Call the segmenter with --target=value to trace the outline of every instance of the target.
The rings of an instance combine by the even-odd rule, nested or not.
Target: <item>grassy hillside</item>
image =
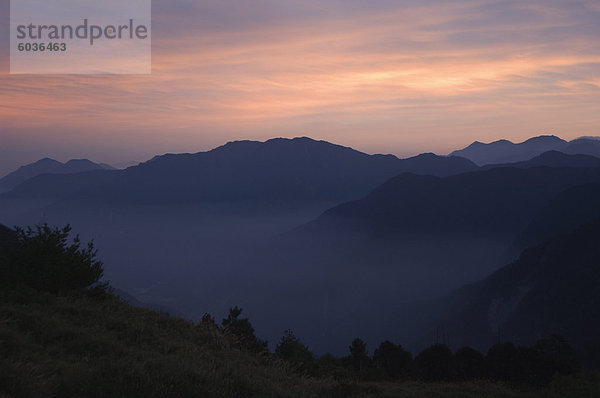
[[[132,307],[109,294],[93,291],[62,296],[21,289],[17,291],[4,291],[0,295],[0,397],[275,397],[342,397],[346,396],[383,397],[536,397],[537,393],[521,391],[499,383],[479,382],[446,384],[438,383],[399,382],[373,383],[354,381],[350,378],[341,380],[308,378],[294,372],[292,368],[267,353],[257,354],[233,347],[232,339],[208,324],[197,324],[144,309]]]
[[[118,397],[215,396],[219,397],[248,396],[317,396],[317,390],[306,380],[293,374],[288,367],[266,356],[254,355],[239,349],[228,348],[229,342],[223,335],[209,326],[205,327],[145,309],[132,307],[107,294],[82,293],[63,297],[21,290],[20,292],[3,292],[0,297],[0,390],[11,396],[31,396],[42,397],[61,396]]]
[[[0,397],[412,397],[478,397],[515,398],[568,397],[600,397],[600,377],[580,375],[556,379],[548,388],[541,390],[525,390],[500,383],[484,381],[461,383],[425,383],[413,381],[381,382],[362,382],[349,375],[336,378],[309,378],[298,373],[290,366],[267,353],[257,354],[234,347],[234,340],[209,324],[197,324],[145,309],[132,307],[112,295],[96,291],[84,292],[61,296],[22,289],[0,292]]]
[[[263,342],[255,337],[249,320],[237,318],[241,310],[233,309],[219,327],[209,315],[196,323],[127,304],[111,294],[105,285],[93,284],[101,276],[101,264],[95,258],[93,247],[82,248],[77,238],[71,244],[67,239],[70,230],[40,226],[33,230],[19,230],[3,242],[11,248],[0,251],[0,398],[11,397],[373,397],[471,397],[526,398],[549,397],[599,397],[600,381],[597,376],[581,375],[557,378],[547,387],[515,387],[502,383],[483,381],[444,383],[423,383],[405,373],[393,378],[374,377],[382,371],[371,367],[356,370],[343,364],[349,359],[326,356],[316,359],[309,353],[303,357],[296,354],[305,348],[288,333],[286,346],[279,344],[275,354],[265,351]],[[299,357],[311,363],[310,367],[298,362]]]

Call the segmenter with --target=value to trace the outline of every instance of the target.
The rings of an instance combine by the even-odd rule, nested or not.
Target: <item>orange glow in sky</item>
[[[156,154],[168,152],[197,152],[237,139],[308,136],[350,146],[369,152],[392,153],[402,156],[428,151],[444,154],[477,140],[488,141],[504,138],[519,142],[532,136],[551,133],[570,139],[585,135],[600,135],[600,8],[596,1],[405,1],[213,1],[163,0],[153,2],[153,74],[149,76],[25,76],[0,74],[0,156],[18,164],[49,155],[57,158],[86,157],[105,162],[144,160]]]

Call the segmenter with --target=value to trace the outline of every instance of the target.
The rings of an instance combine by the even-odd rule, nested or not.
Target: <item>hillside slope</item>
[[[317,396],[316,389],[285,366],[242,350],[227,347],[228,341],[220,332],[148,310],[131,307],[115,298],[82,293],[63,297],[22,290],[18,292],[0,292],[0,395],[32,397],[110,397],[125,396],[130,397],[205,396],[216,397],[273,396],[292,397]]]
[[[450,336],[452,344],[458,347],[468,343],[482,350],[499,341],[511,341],[515,343],[528,344],[543,335],[554,333],[564,335],[579,349],[599,345],[600,327],[600,294],[598,288],[600,282],[600,219],[572,231],[525,250],[517,261],[499,270],[481,282],[466,287],[437,303],[445,308],[435,327],[444,327]]]

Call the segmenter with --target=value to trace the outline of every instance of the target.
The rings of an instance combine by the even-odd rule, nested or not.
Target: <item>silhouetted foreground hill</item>
[[[17,170],[7,175],[0,179],[0,192],[8,191],[28,179],[41,174],[64,174],[77,173],[94,170],[100,170],[113,169],[109,166],[104,164],[97,164],[86,159],[76,159],[63,163],[57,161],[49,158],[45,158],[38,161],[21,167]]]
[[[434,327],[444,327],[453,346],[460,347],[466,343],[483,350],[496,342],[510,341],[521,344],[529,344],[541,336],[553,333],[561,334],[587,355],[595,356],[596,366],[600,365],[600,289],[600,218],[594,222],[525,250],[517,261],[499,270],[481,282],[466,287],[438,303],[446,309]]]
[[[463,149],[452,152],[451,155],[456,156],[460,156],[471,160],[480,166],[491,164],[520,162],[528,160],[545,152],[550,151],[559,151],[568,154],[585,154],[600,157],[600,140],[596,138],[588,138],[584,137],[568,142],[555,136],[539,136],[527,140],[521,143],[513,143],[507,140],[501,140],[486,144],[477,141]]]

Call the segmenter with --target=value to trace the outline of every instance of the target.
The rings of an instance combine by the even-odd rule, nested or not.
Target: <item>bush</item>
[[[40,291],[56,293],[86,288],[98,282],[103,274],[102,263],[96,259],[96,253],[92,241],[82,248],[78,235],[69,243],[69,236],[72,229],[68,225],[61,229],[50,227],[46,224],[41,224],[33,228],[16,228],[15,240],[5,252],[4,258],[0,260],[0,274],[3,286],[25,285]]]

